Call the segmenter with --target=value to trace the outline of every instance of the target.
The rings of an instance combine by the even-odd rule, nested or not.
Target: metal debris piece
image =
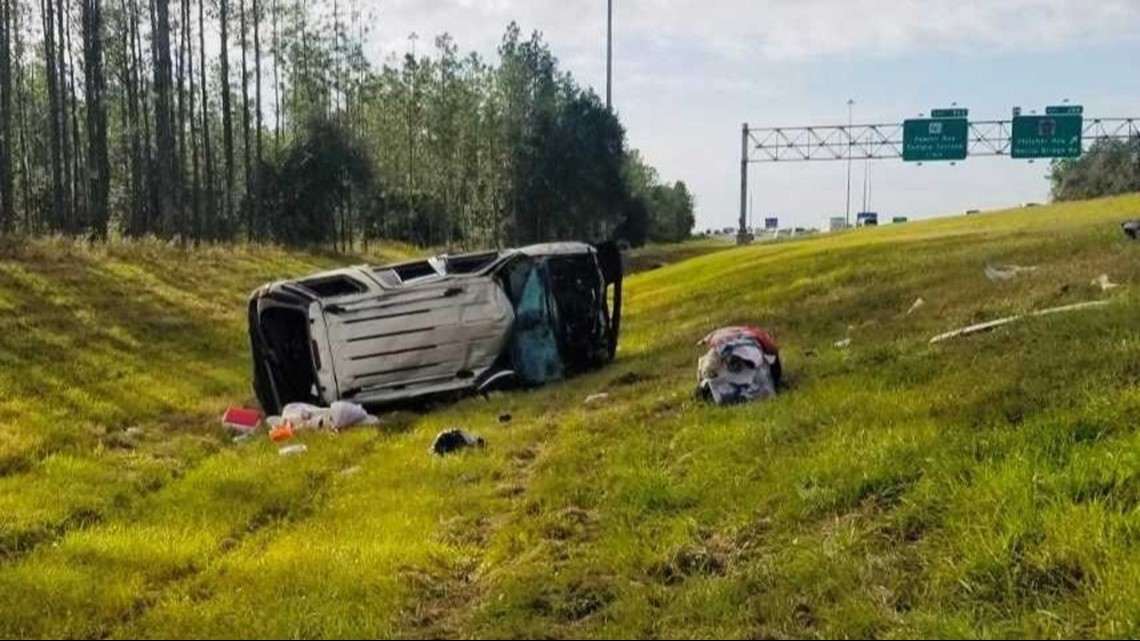
[[[935,344],[953,338],[969,335],[986,331],[1021,320],[1028,316],[1037,317],[1079,310],[1106,307],[1110,301],[1091,301],[1036,311],[1031,313],[1003,318],[974,325],[944,333],[930,339],[929,344]]]

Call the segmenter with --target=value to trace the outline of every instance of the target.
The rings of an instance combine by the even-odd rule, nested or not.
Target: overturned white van
[[[616,245],[562,242],[498,251],[451,255],[386,266],[357,266],[265,285],[251,295],[248,312],[255,392],[264,409],[272,414],[291,401],[324,404],[342,399],[373,406],[431,396],[511,385],[535,386],[608,363],[615,355],[620,328],[623,261]]]

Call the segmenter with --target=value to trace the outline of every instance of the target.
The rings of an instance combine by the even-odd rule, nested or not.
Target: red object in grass
[[[264,417],[263,413],[257,410],[230,407],[225,413],[222,419],[223,425],[241,432],[250,432],[257,429]]]

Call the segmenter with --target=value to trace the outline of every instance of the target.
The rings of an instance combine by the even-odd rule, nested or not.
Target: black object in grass
[[[430,449],[431,453],[441,456],[470,447],[476,447],[480,448],[485,447],[486,442],[483,438],[459,429],[453,429],[444,431],[438,434]]]
[[[1122,223],[1121,226],[1125,234],[1131,239],[1136,240],[1140,237],[1140,218]]]

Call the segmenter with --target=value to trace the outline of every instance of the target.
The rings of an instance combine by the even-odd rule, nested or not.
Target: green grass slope
[[[215,427],[218,410],[248,397],[241,301],[264,278],[323,266],[327,260],[266,250],[211,251],[196,256],[158,247],[79,251],[39,245],[8,250],[0,270],[0,636],[47,637],[727,637],[1138,636],[1140,624],[1140,243],[1127,242],[1116,223],[1140,210],[1139,196],[893,226],[713,253],[631,277],[619,362],[603,371],[540,390],[467,400],[426,414],[387,414],[381,430],[305,436],[308,453],[283,459],[266,440],[233,445]],[[781,341],[789,389],[774,401],[720,410],[692,401],[697,340],[714,327],[734,323],[763,324]],[[929,337],[966,324],[1086,300],[1110,300],[1106,308],[1026,320],[988,333],[930,346]],[[435,432],[455,425],[475,430],[489,440],[487,449],[438,460],[425,452]],[[993,283],[982,274],[986,262],[1039,266],[1009,282]],[[1103,273],[1122,286],[1107,292],[1089,282]],[[586,406],[584,396],[608,392],[605,403]]]
[[[667,265],[735,247],[733,242],[718,238],[694,238],[682,243],[662,244],[650,244],[631,250],[629,254],[626,267],[626,271],[633,274],[659,269]]]

